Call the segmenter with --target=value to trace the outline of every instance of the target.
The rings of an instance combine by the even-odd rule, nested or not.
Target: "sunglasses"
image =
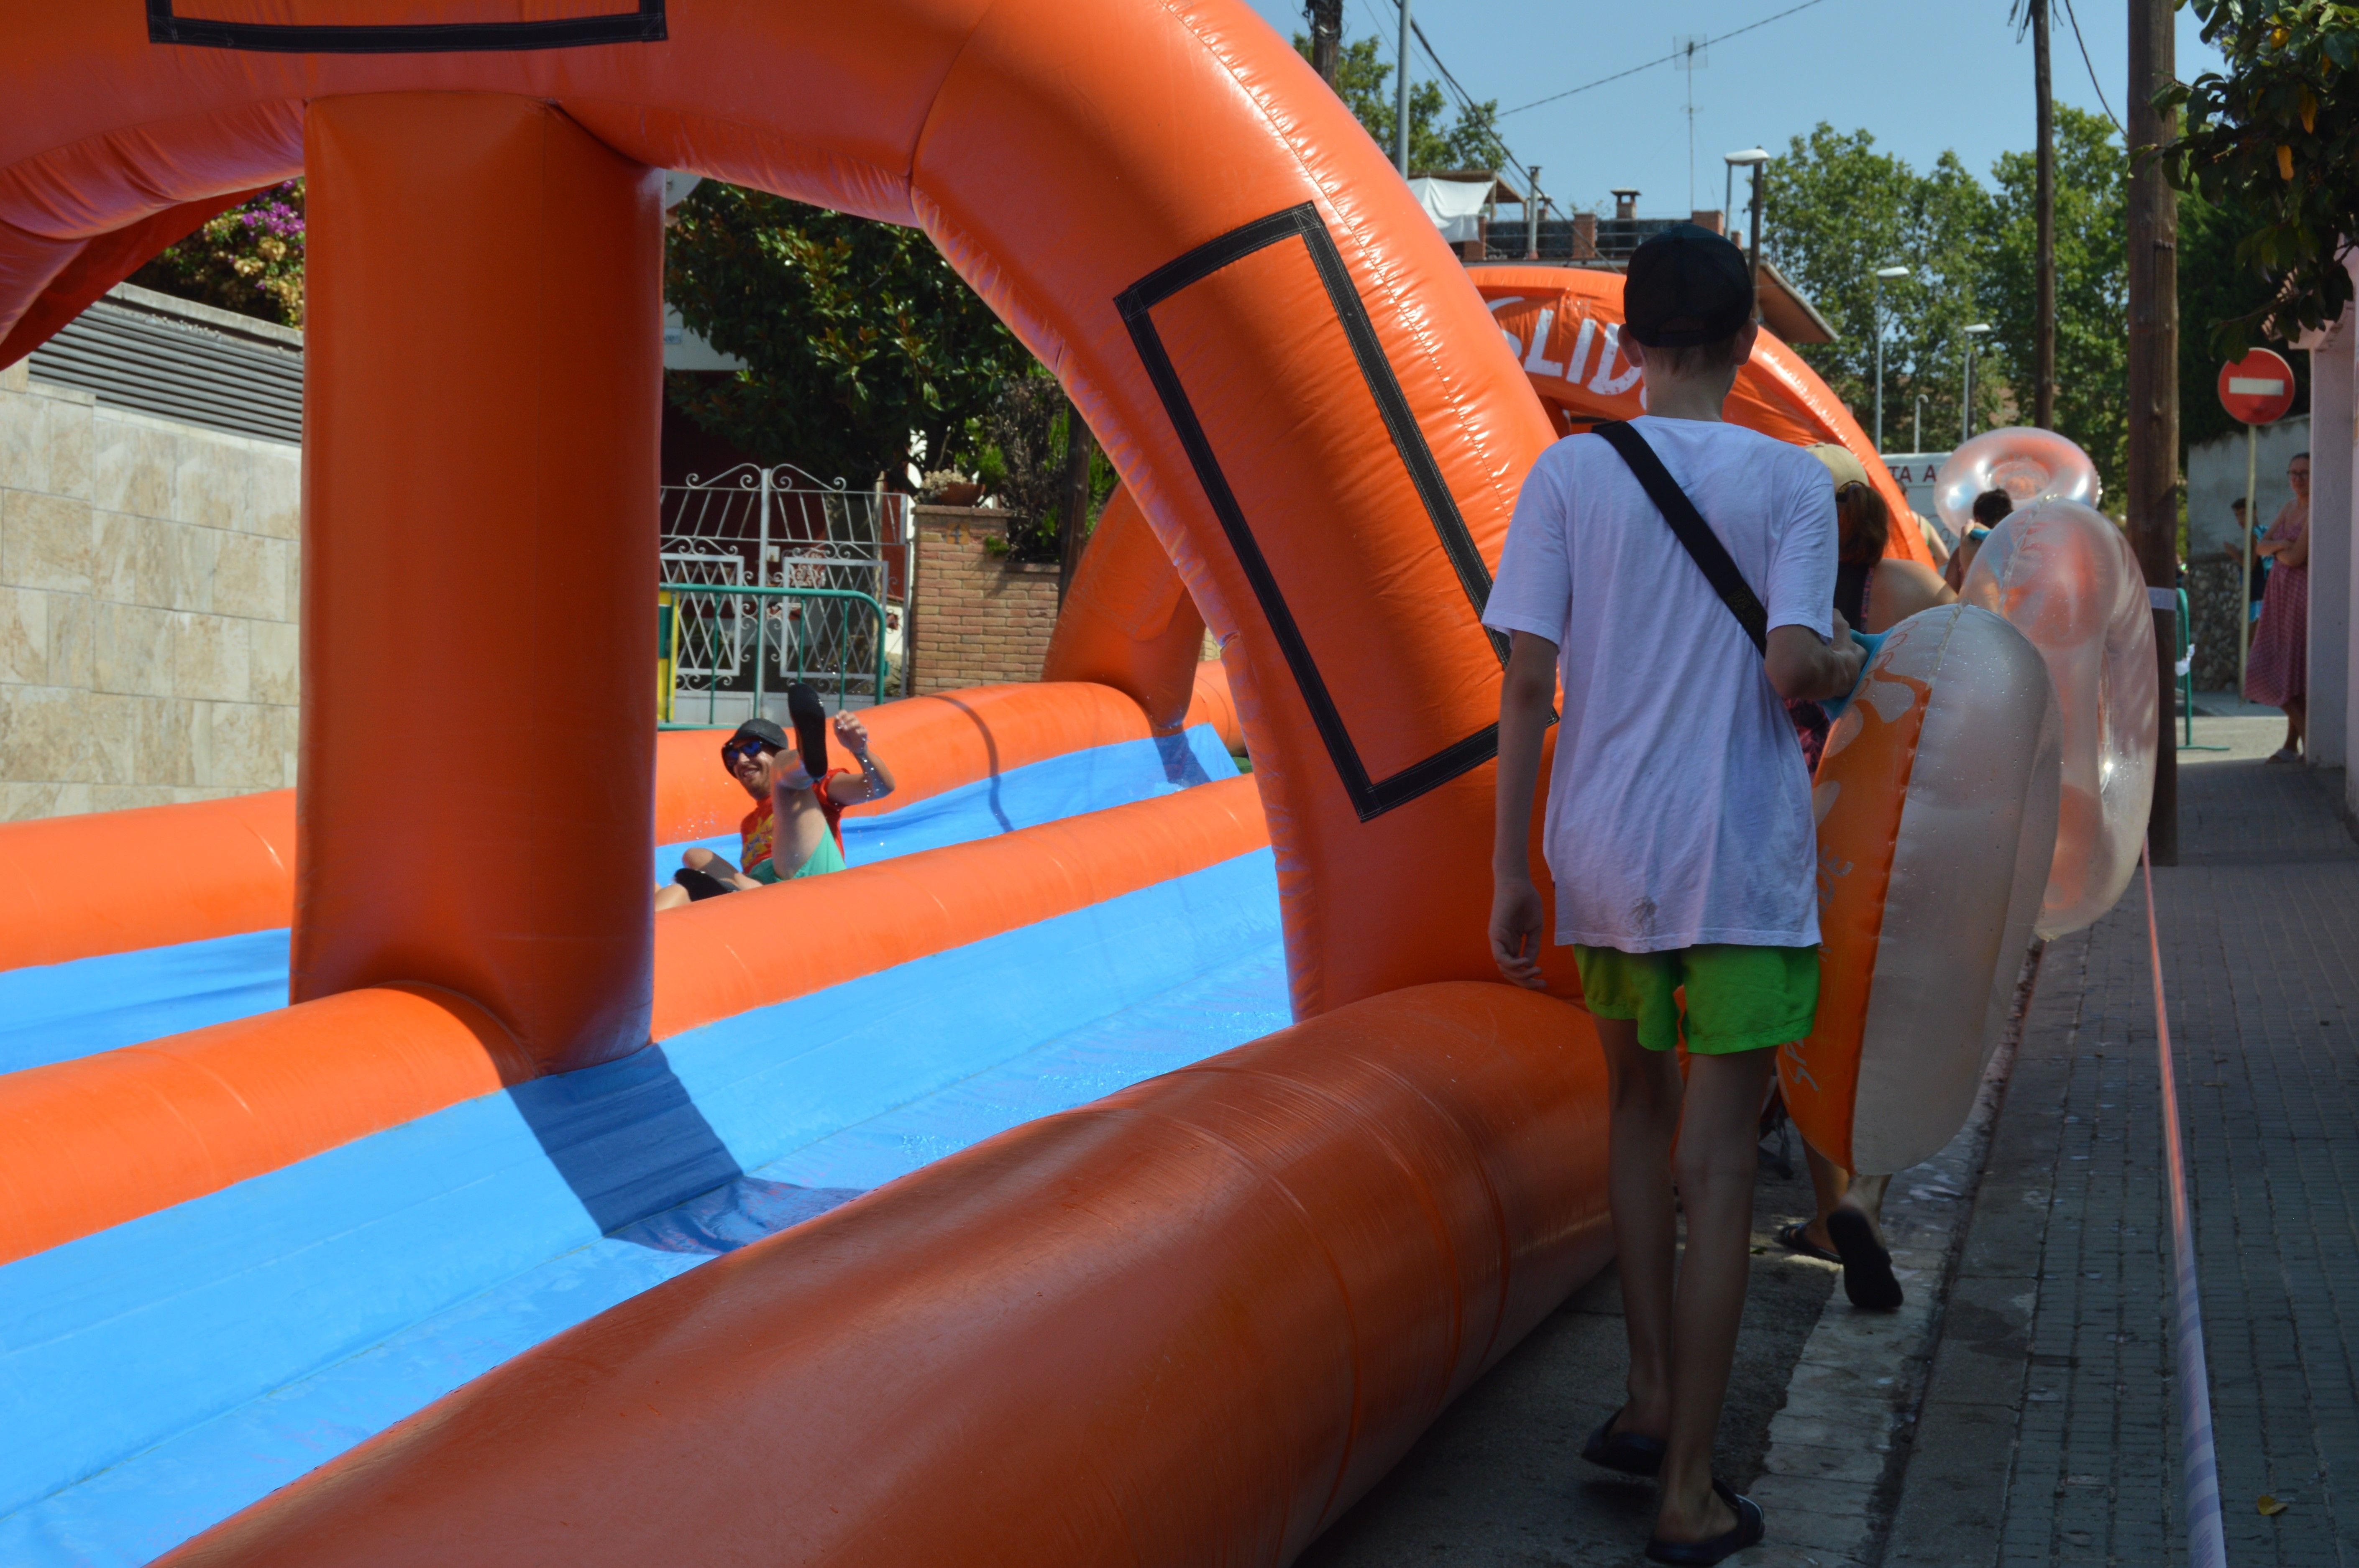
[[[776,748],[756,738],[723,744],[722,753],[725,767],[733,768],[744,758],[766,752],[775,752]]]

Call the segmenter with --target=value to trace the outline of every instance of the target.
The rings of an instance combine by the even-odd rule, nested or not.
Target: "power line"
[[[2064,0],[2065,9],[2094,91],[2107,117],[2123,135],[2125,150],[2127,146],[2127,133],[2122,123],[2111,109],[2097,78],[2085,41],[2082,38],[2071,0]]]
[[[1669,54],[1557,93],[1529,102],[1500,113],[1499,118],[1575,95],[1662,65],[1678,61],[1685,51],[1675,50]],[[1745,34],[1821,4],[1824,0],[1801,0],[1800,4],[1746,26],[1703,40],[1704,47]]]

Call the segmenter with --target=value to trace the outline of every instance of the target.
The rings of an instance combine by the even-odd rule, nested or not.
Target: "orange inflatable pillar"
[[[307,121],[310,354],[306,385],[302,687],[294,1000],[404,980],[449,989],[484,1006],[544,1073],[587,1065],[636,1050],[648,1040],[652,967],[649,903],[655,717],[645,677],[655,631],[661,253],[658,175],[613,152],[544,103],[502,94],[402,92],[313,100]]]
[[[1114,687],[1138,702],[1156,735],[1178,732],[1185,724],[1194,689],[1205,624],[1171,560],[1125,486],[1114,490],[1089,539],[1051,637],[1042,680],[1090,682]]]

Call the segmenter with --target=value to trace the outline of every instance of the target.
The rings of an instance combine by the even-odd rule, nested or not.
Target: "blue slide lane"
[[[619,1063],[473,1100],[0,1270],[0,1562],[23,1565],[141,1563],[516,1354],[718,1253],[789,1225],[992,1133],[1258,1037],[1288,1022],[1273,858],[1266,849],[1091,907],[692,1032]]]
[[[0,1073],[62,1061],[266,1011],[286,1004],[289,932],[271,930],[0,972]],[[1180,738],[1126,741],[1049,759],[875,816],[845,819],[847,861],[856,865],[997,834],[1177,791],[1193,783],[1235,776],[1236,765],[1213,730],[1201,724]],[[741,845],[734,833],[658,847],[651,885],[678,869],[683,849],[701,845],[735,860]]]

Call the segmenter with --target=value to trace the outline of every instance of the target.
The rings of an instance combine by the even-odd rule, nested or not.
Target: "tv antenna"
[[[1694,70],[1708,65],[1707,38],[1701,35],[1676,37],[1673,41],[1673,52],[1678,67],[1686,73],[1687,82],[1686,114],[1688,122],[1690,147],[1690,212],[1695,211],[1696,114],[1694,92]]]

